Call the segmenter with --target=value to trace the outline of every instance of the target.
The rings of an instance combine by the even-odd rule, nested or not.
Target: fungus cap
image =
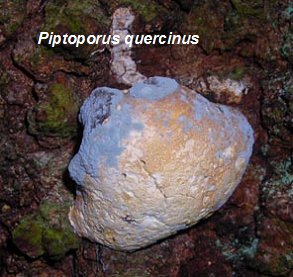
[[[252,152],[253,140],[253,131],[246,119],[240,112],[233,108],[212,103],[192,90],[181,86],[173,79],[161,77],[153,77],[133,86],[126,94],[118,90],[104,87],[95,89],[82,106],[80,113],[80,119],[84,126],[83,138],[79,151],[69,164],[70,175],[78,184],[76,201],[69,214],[70,222],[79,235],[117,250],[134,250],[142,248],[192,225],[211,214],[225,203],[240,181],[245,170]]]

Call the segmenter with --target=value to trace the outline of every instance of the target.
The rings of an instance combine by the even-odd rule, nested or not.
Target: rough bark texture
[[[293,228],[292,151],[293,77],[292,66],[293,58],[292,1],[286,0],[276,1],[242,0],[206,1],[175,0],[155,1],[109,0],[63,1],[19,0],[15,1],[1,0],[0,5],[0,219],[0,275],[5,276],[282,276],[291,276],[293,264]],[[143,250],[132,253],[117,252],[76,237],[67,221],[67,214],[75,193],[75,185],[68,175],[67,166],[80,145],[82,129],[77,122],[77,116],[80,105],[94,88],[104,86],[122,89],[127,87],[119,83],[111,70],[111,49],[98,45],[90,45],[79,47],[61,46],[53,48],[36,44],[37,34],[41,31],[77,34],[111,34],[111,16],[119,6],[131,8],[135,17],[131,27],[132,34],[176,33],[201,35],[199,45],[136,46],[132,48],[131,59],[135,61],[138,72],[147,77],[157,75],[175,78],[179,83],[197,91],[212,101],[236,106],[246,115],[255,132],[255,142],[253,155],[243,180],[227,203],[210,218],[179,234]],[[231,87],[237,87],[237,94],[232,93]]]

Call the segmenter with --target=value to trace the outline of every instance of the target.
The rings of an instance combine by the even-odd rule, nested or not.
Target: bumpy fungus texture
[[[213,104],[197,93],[179,85],[175,80],[161,77],[153,77],[135,85],[126,93],[113,89],[104,87],[95,89],[82,106],[80,113],[80,119],[84,126],[83,138],[79,151],[72,160],[69,166],[70,175],[78,184],[76,203],[71,209],[69,216],[72,225],[79,235],[119,250],[134,250],[144,247],[196,223],[201,219],[208,216],[224,204],[240,181],[252,153],[253,139],[253,131],[246,119],[239,111],[226,106]]]

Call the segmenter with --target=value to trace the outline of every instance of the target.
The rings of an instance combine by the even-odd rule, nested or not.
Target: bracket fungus
[[[253,143],[253,130],[244,116],[234,108],[212,103],[196,92],[180,85],[173,79],[162,77],[152,77],[134,85],[125,93],[119,90],[103,87],[95,89],[82,106],[80,112],[80,120],[84,126],[83,137],[79,151],[71,161],[69,167],[70,175],[78,185],[76,201],[69,214],[70,222],[79,235],[114,249],[130,251],[142,248],[197,223],[201,219],[207,217],[224,204],[240,181],[251,156]]]

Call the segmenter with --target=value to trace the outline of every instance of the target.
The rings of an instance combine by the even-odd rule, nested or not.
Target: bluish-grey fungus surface
[[[134,85],[127,93],[105,87],[95,89],[82,106],[80,112],[80,120],[84,126],[83,138],[79,151],[72,160],[69,166],[70,176],[78,183],[77,197],[69,215],[72,226],[79,235],[118,250],[135,250],[144,247],[197,223],[201,219],[207,217],[224,204],[240,181],[251,156],[253,144],[253,130],[244,116],[237,110],[227,106],[212,103],[194,91],[180,85],[173,79],[162,77],[152,77]]]

